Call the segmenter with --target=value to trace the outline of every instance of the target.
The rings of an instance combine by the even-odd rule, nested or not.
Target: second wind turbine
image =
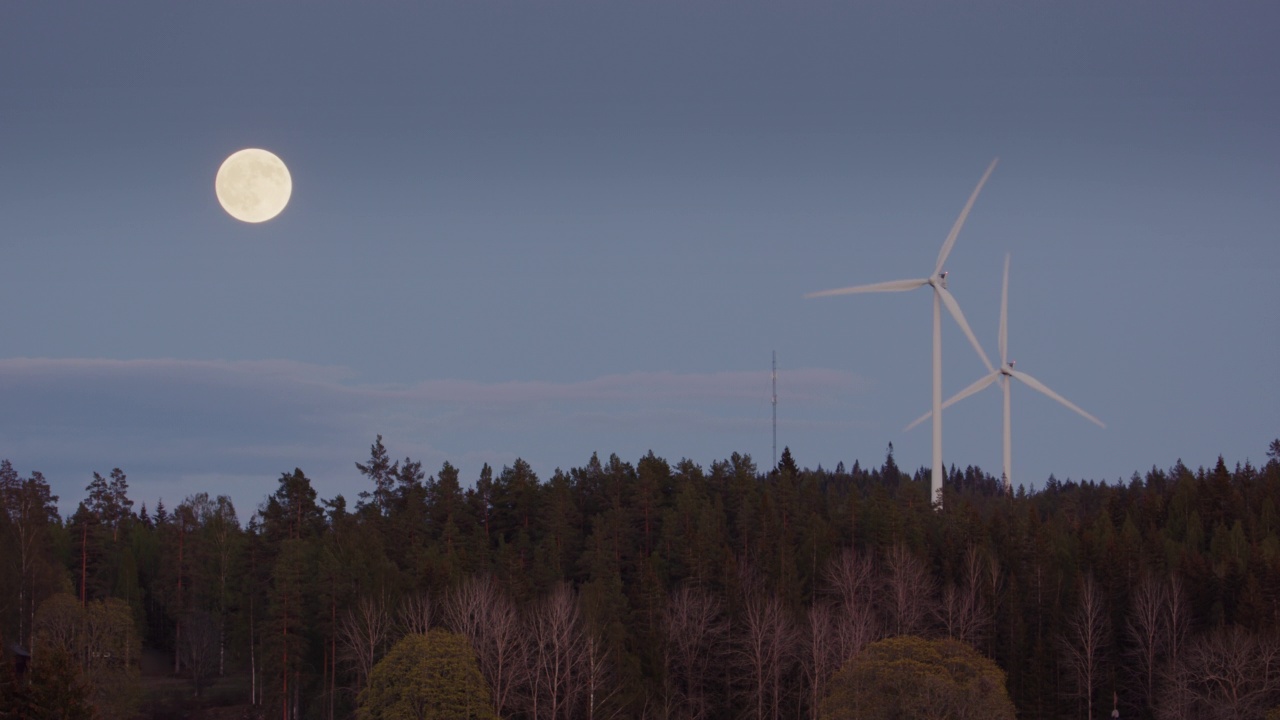
[[[1015,378],[1077,413],[1102,428],[1107,427],[1101,421],[1055,392],[1040,381],[1024,372],[1013,369],[1016,363],[1008,359],[1007,335],[1008,321],[1008,282],[1010,257],[1006,255],[1003,280],[999,332],[1000,367],[972,384],[942,404],[943,409],[980,391],[998,380],[1002,383],[1003,397],[1003,488],[1007,494],[1011,491],[1012,484],[1011,463],[1011,444],[1010,379]],[[907,425],[904,431],[909,431],[929,417],[929,412]]]
[[[945,471],[942,461],[942,428],[941,424],[942,404],[941,373],[941,305],[945,304],[948,310],[963,331],[989,371],[994,369],[966,320],[958,304],[946,287],[946,273],[943,268],[959,233],[978,195],[998,162],[997,157],[991,163],[971,194],[942,245],[933,273],[928,278],[893,281],[828,290],[807,294],[808,298],[875,292],[896,292],[912,290],[928,285],[933,289],[933,364],[932,409],[933,429],[931,480],[931,501],[936,502],[940,509],[942,502],[942,488]]]

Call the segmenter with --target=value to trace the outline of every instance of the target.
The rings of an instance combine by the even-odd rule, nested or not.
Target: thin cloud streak
[[[349,369],[284,360],[246,361],[160,359],[18,358],[0,360],[0,399],[23,412],[0,415],[0,454],[26,470],[42,469],[63,497],[63,512],[70,512],[92,472],[119,466],[130,475],[132,485],[152,496],[178,498],[194,492],[222,493],[220,487],[199,487],[191,478],[238,478],[227,490],[243,493],[255,486],[259,495],[234,498],[242,510],[256,506],[282,471],[301,466],[316,480],[318,490],[352,495],[362,488],[351,464],[362,459],[375,434],[383,434],[393,455],[410,455],[432,470],[445,460],[498,465],[523,456],[541,473],[584,462],[593,451],[629,453],[644,445],[661,453],[677,450],[702,463],[719,458],[712,451],[727,448],[749,453],[769,431],[770,373],[739,371],[703,373],[650,372],[610,375],[578,382],[527,381],[490,383],[453,379],[429,380],[407,385],[363,384]],[[853,373],[821,368],[803,368],[780,373],[779,403],[788,410],[779,427],[847,431],[852,425],[842,415],[871,384]]]
[[[320,399],[332,410],[391,401],[423,401],[480,406],[503,406],[557,402],[602,402],[705,401],[748,402],[769,398],[769,372],[740,371],[709,373],[646,372],[605,376],[579,382],[519,381],[492,383],[454,379],[430,380],[406,386],[361,384],[350,382],[355,375],[347,368],[322,366],[286,360],[252,361],[217,361],[162,359],[131,360],[18,358],[0,360],[0,391],[26,393],[80,388],[97,396],[113,396],[118,390],[194,388],[220,389],[234,393],[249,390],[257,394],[268,389],[267,399],[283,399],[301,406],[318,407]],[[826,405],[869,388],[868,382],[849,372],[819,368],[804,368],[785,372],[780,396],[798,404]]]

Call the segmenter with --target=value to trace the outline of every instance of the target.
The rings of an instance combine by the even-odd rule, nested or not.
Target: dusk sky
[[[905,469],[930,463],[930,428],[902,429],[930,406],[930,294],[926,291],[804,300],[813,290],[929,275],[950,226],[992,157],[1000,159],[949,259],[949,285],[990,356],[995,357],[1003,256],[1011,252],[1009,355],[1025,370],[1108,424],[1104,431],[1026,387],[1013,388],[1014,483],[1038,486],[1048,477],[1115,481],[1160,465],[1265,462],[1268,443],[1280,435],[1280,42],[1280,5],[1226,2],[492,2],[0,3],[0,453],[23,475],[42,470],[70,514],[95,471],[125,470],[135,500],[172,506],[193,492],[229,493],[245,519],[288,471],[301,466],[323,498],[367,489],[355,468],[379,432],[394,457],[413,456],[432,474],[448,459],[470,485],[485,461],[499,469],[522,456],[541,477],[614,453],[633,463],[647,452],[706,465],[737,451],[771,464],[769,353],[778,355],[778,440],[806,467],[880,463],[890,442]],[[281,216],[257,226],[233,220],[214,198],[214,176],[223,158],[246,146],[274,151],[293,173],[293,197]],[[1000,474],[1001,394],[992,388],[944,413],[944,460]],[[986,372],[953,321],[943,318],[944,395],[950,396]]]

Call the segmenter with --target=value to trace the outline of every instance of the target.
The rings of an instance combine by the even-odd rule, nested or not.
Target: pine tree
[[[362,491],[359,495],[360,501],[357,505],[357,513],[367,508],[372,512],[384,517],[389,514],[394,500],[396,479],[399,471],[399,464],[391,462],[380,433],[371,447],[369,464],[356,463],[357,470],[374,484],[373,491]]]

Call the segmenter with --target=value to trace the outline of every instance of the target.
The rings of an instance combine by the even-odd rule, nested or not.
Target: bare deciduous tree
[[[776,720],[784,716],[784,679],[790,670],[795,656],[796,630],[780,598],[775,593],[767,596],[752,595],[746,599],[743,615],[743,626],[740,636],[738,651],[745,677],[747,693],[750,699],[748,710],[750,717]]]
[[[824,578],[830,590],[841,603],[860,602],[869,599],[875,584],[874,568],[870,557],[858,555],[853,548],[846,548],[826,566],[824,573]]]
[[[448,628],[473,640],[480,635],[482,626],[487,614],[487,607],[492,601],[492,597],[497,591],[491,578],[485,575],[467,577],[463,582],[451,590],[444,602],[444,622]]]
[[[1092,576],[1086,573],[1081,580],[1076,609],[1068,618],[1064,629],[1063,646],[1065,663],[1073,681],[1075,696],[1085,704],[1087,718],[1093,718],[1093,697],[1103,678],[1102,664],[1104,650],[1109,644],[1109,630],[1104,598]]]
[[[582,659],[583,639],[576,595],[565,583],[559,583],[545,599],[538,603],[530,619],[529,635],[532,643],[533,681],[530,706],[532,716],[536,719],[556,720],[572,716],[582,686],[577,681],[578,666]]]
[[[397,629],[401,635],[416,634],[426,635],[433,625],[435,608],[429,596],[425,594],[413,594],[403,599],[397,611]]]
[[[835,661],[837,669],[861,651],[863,647],[879,638],[883,633],[880,623],[875,613],[873,595],[879,584],[871,557],[858,555],[852,548],[846,548],[826,568],[824,574],[829,593],[833,596]]]
[[[924,562],[917,557],[903,544],[895,543],[885,554],[886,625],[894,635],[917,635],[924,633],[934,600],[934,580]]]
[[[987,635],[994,617],[988,597],[993,594],[1000,575],[999,564],[972,544],[967,550],[962,574],[957,583],[949,583],[944,587],[940,604],[936,611],[939,620],[948,636],[976,647]]]
[[[884,634],[882,625],[869,601],[852,601],[842,603],[836,606],[836,634],[837,668],[841,667],[858,654],[869,644],[881,638]]]
[[[1161,706],[1160,717],[1175,720],[1194,718],[1206,720],[1261,720],[1270,708],[1280,701],[1280,646],[1274,636],[1263,637],[1250,634],[1238,626],[1217,629],[1188,643],[1174,667],[1167,696]]]
[[[948,582],[943,585],[940,601],[936,609],[937,619],[948,638],[959,639],[964,630],[966,624],[967,616],[972,612],[971,595],[961,583]]]
[[[529,670],[527,659],[527,644],[519,614],[514,604],[490,576],[468,577],[448,595],[444,604],[444,617],[446,625],[454,631],[467,637],[476,653],[481,670],[493,692],[495,708],[500,716],[509,713],[517,703],[519,692],[526,683]]]
[[[1130,643],[1128,654],[1138,674],[1143,702],[1149,707],[1153,705],[1156,698],[1156,685],[1168,640],[1168,589],[1165,583],[1153,575],[1148,574],[1140,579],[1132,595],[1132,605],[1126,624],[1126,634]]]
[[[218,644],[218,675],[225,675],[226,625],[228,597],[227,588],[227,581],[230,574],[234,549],[234,540],[239,529],[239,524],[235,510],[229,495],[220,495],[210,504],[207,516],[202,519],[202,523],[210,530],[213,540],[213,549],[217,564],[218,582],[218,607],[217,622]]]
[[[218,660],[221,634],[216,621],[203,611],[195,610],[187,614],[185,625],[187,630],[182,639],[182,661],[190,676],[197,697],[202,695],[204,688],[208,686]]]
[[[1176,661],[1180,655],[1188,632],[1191,613],[1190,602],[1181,576],[1175,574],[1170,577],[1166,594],[1167,608],[1167,621],[1165,627],[1167,636],[1166,643],[1167,654],[1170,661]]]
[[[837,624],[837,613],[834,602],[818,600],[808,609],[802,645],[801,665],[808,693],[809,716],[814,720],[819,717],[820,703],[825,694],[826,683],[840,666]]]
[[[582,650],[582,660],[580,664],[580,674],[584,707],[585,720],[609,719],[621,714],[621,708],[610,704],[619,693],[620,685],[616,680],[613,663],[604,638],[598,633],[587,630],[583,635]]]
[[[60,651],[76,661],[77,665],[83,665],[84,654],[80,635],[82,630],[84,612],[76,598],[66,593],[59,593],[46,600],[38,610],[33,628],[32,641],[32,652],[37,658],[42,651],[47,649]]]
[[[1175,574],[1169,577],[1164,594],[1165,606],[1162,611],[1163,617],[1163,656],[1160,667],[1160,675],[1163,688],[1157,703],[1158,716],[1183,720],[1191,718],[1191,696],[1183,684],[1189,677],[1178,672],[1183,651],[1186,646],[1190,620],[1190,603],[1180,575]]]
[[[720,666],[724,657],[728,628],[719,601],[709,594],[695,588],[684,586],[670,594],[664,613],[665,644],[664,648],[667,682],[667,700],[677,717],[699,720],[710,716],[709,689],[713,671]]]
[[[375,664],[381,657],[390,638],[391,622],[383,601],[379,598],[363,597],[351,610],[347,611],[337,630],[338,639],[347,663],[351,666],[356,678],[356,685],[352,690],[357,693],[364,688]]]

